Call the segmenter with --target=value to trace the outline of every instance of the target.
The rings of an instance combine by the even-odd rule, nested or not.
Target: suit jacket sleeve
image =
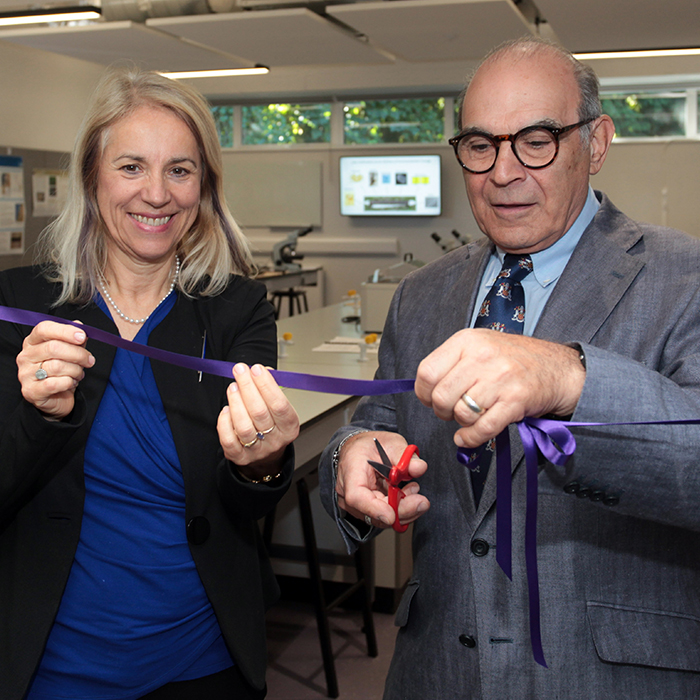
[[[396,398],[393,394],[384,396],[362,398],[358,405],[351,424],[340,429],[336,432],[320,458],[319,476],[321,500],[330,516],[335,519],[348,551],[352,553],[359,544],[378,534],[381,530],[377,528],[362,532],[351,522],[347,520],[338,505],[337,495],[335,490],[336,476],[333,463],[333,455],[343,439],[355,432],[363,430],[397,432],[396,409]],[[384,380],[395,379],[395,356],[397,339],[395,331],[397,312],[404,286],[401,282],[393,298],[383,333],[379,353],[379,367],[374,378]]]
[[[235,512],[238,517],[242,516],[253,519],[260,519],[270,512],[289,488],[294,470],[294,446],[290,444],[285,451],[280,470],[280,477],[267,484],[253,484],[243,479],[234,464],[223,457],[223,450],[220,449],[220,458],[217,470],[217,485],[222,499],[230,512]],[[251,312],[241,331],[235,335],[235,340],[228,353],[227,359],[232,362],[260,363],[266,366],[276,368],[277,364],[277,335],[273,309],[266,297],[266,290],[262,284],[256,283],[250,293],[251,298],[246,302]]]
[[[71,415],[61,422],[47,421],[40,412],[22,398],[17,372],[16,358],[22,348],[23,341],[31,329],[20,325],[3,322],[0,326],[0,451],[1,459],[0,478],[0,525],[10,519],[32,496],[43,482],[50,478],[57,464],[59,455],[67,449],[70,441],[84,424],[86,416],[85,400],[81,392],[77,390],[75,407]],[[6,274],[0,277],[0,304],[34,309],[46,312],[46,307],[26,304],[24,278],[19,285],[10,281],[10,276]],[[12,278],[21,277],[13,273]]]

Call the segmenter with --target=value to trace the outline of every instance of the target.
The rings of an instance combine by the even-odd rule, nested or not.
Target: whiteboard
[[[279,161],[274,163],[248,160],[244,163],[234,154],[224,154],[224,189],[227,201],[235,219],[243,226],[285,227],[322,226],[322,163],[311,161]]]

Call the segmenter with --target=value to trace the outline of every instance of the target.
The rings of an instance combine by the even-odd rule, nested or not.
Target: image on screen
[[[344,156],[340,158],[341,214],[349,216],[438,216],[441,211],[440,155],[401,155],[397,156]]]

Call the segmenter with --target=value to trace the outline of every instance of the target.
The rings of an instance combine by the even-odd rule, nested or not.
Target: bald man
[[[601,112],[596,75],[557,45],[529,38],[502,45],[483,60],[463,93],[460,133],[452,140],[474,217],[486,237],[410,274],[398,288],[387,319],[380,350],[378,379],[416,377],[415,393],[362,399],[352,423],[335,434],[321,460],[322,497],[351,550],[395,522],[383,481],[366,462],[377,459],[376,437],[395,463],[409,442],[419,446],[399,508],[400,523],[413,523],[414,570],[396,615],[399,630],[384,700],[666,698],[700,697],[700,474],[700,427],[669,425],[575,429],[578,450],[563,468],[539,459],[537,554],[540,580],[542,637],[547,668],[533,661],[524,555],[526,469],[515,423],[530,415],[588,422],[657,421],[700,417],[700,242],[680,232],[631,221],[588,182],[603,166],[614,132],[613,122]],[[513,581],[504,576],[495,559],[496,492],[493,441],[505,429],[512,442]],[[506,320],[493,316],[502,281],[521,301]],[[456,447],[478,448],[472,470],[456,460]]]

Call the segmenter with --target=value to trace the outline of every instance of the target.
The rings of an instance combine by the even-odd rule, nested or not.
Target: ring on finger
[[[49,376],[46,370],[43,369],[43,360],[39,365],[39,369],[37,369],[35,373],[35,377],[38,381],[42,381],[44,380]]]
[[[372,521],[370,516],[368,515],[364,515],[364,520],[365,522],[368,526],[372,526]]]
[[[265,436],[266,435],[273,431],[276,426],[274,424],[273,426],[266,430],[262,431],[258,430],[256,433],[256,440],[264,440]]]
[[[461,399],[469,409],[477,415],[481,415],[485,410],[468,395],[468,393],[464,393],[461,398]]]
[[[240,435],[239,437],[237,433],[236,435],[239,441],[244,448],[250,448],[255,445],[258,441],[258,438],[256,434],[256,437],[251,441],[246,443],[241,440]]]

